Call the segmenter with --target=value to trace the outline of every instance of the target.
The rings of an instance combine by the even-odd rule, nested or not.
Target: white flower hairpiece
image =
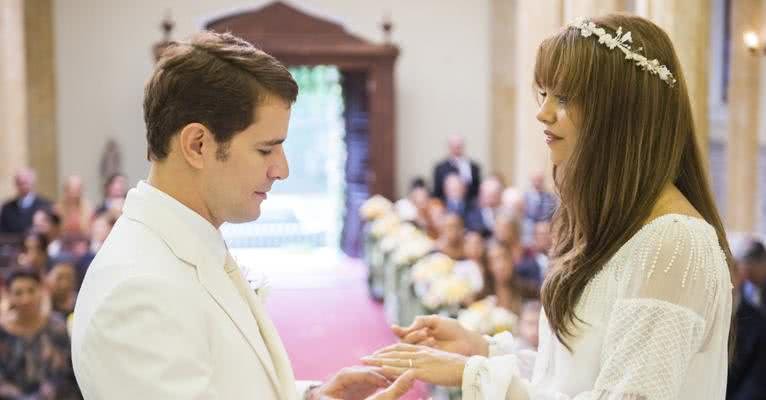
[[[634,63],[644,70],[656,75],[672,88],[677,81],[665,65],[661,65],[657,59],[649,60],[644,56],[632,50],[629,44],[632,40],[631,32],[624,32],[620,26],[613,37],[609,32],[608,34],[604,28],[598,26],[594,23],[581,18],[568,25],[570,26],[579,29],[582,37],[586,38],[595,35],[598,39],[598,43],[606,46],[611,50],[618,48],[625,54],[625,59],[636,62]],[[637,52],[644,49],[638,48]]]

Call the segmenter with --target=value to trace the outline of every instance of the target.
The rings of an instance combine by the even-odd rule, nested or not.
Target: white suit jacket
[[[293,400],[300,397],[310,382],[296,385],[290,363],[284,348],[260,301],[252,311],[224,270],[227,251],[220,232],[199,215],[176,200],[146,183],[142,182],[128,194],[123,213],[88,270],[76,303],[72,332],[72,356],[75,373],[85,399],[104,400],[168,400],[172,399],[239,400],[266,399]]]

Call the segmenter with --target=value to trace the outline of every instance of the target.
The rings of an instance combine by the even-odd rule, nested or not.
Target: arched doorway
[[[380,194],[391,199],[395,198],[396,155],[395,144],[394,85],[393,79],[394,65],[399,52],[397,47],[391,44],[375,44],[352,35],[340,24],[311,14],[280,1],[276,1],[265,6],[251,10],[226,15],[208,22],[204,28],[219,32],[230,32],[247,40],[291,66],[335,65],[340,72],[343,91],[347,157],[345,168],[345,213],[341,238],[341,248],[350,256],[359,256],[361,249],[361,236],[362,225],[358,215],[358,209],[362,202],[372,194]]]

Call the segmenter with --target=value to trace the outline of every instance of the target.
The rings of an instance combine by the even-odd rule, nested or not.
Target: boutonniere
[[[265,274],[252,267],[246,265],[240,264],[240,270],[245,280],[256,295],[260,298],[262,302],[265,302],[266,298],[269,294],[271,290],[270,282]]]

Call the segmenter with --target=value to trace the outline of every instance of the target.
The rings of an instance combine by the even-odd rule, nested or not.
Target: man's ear
[[[212,133],[203,124],[197,123],[190,123],[183,127],[180,132],[177,143],[181,154],[187,163],[192,167],[196,169],[202,169],[204,165],[205,161],[203,156],[205,152],[216,151],[212,141]]]

